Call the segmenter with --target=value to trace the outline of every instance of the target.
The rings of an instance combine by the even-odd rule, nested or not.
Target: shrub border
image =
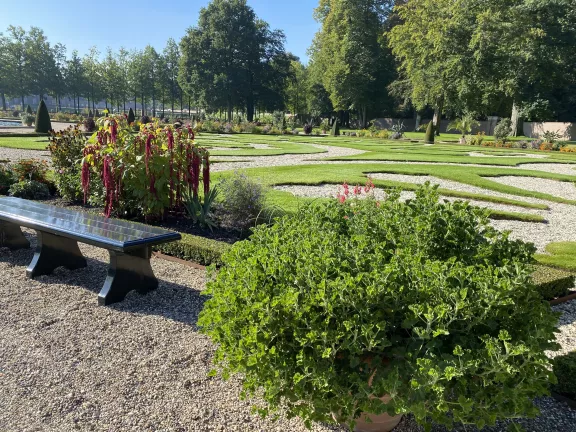
[[[191,261],[204,266],[214,265],[218,267],[222,265],[222,255],[232,246],[224,242],[183,233],[181,233],[182,239],[178,241],[154,246],[154,251],[166,255],[187,261]]]

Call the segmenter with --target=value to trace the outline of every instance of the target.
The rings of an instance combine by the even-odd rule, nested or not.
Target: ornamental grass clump
[[[315,421],[352,424],[365,413],[413,414],[418,423],[458,424],[493,425],[497,419],[537,415],[532,398],[547,394],[549,382],[554,380],[545,350],[558,348],[553,337],[558,316],[542,301],[531,280],[533,245],[510,239],[490,226],[487,212],[463,202],[440,203],[436,189],[426,186],[419,189],[414,200],[400,202],[398,192],[391,192],[386,200],[378,203],[374,198],[337,200],[309,205],[276,220],[274,226],[257,226],[249,240],[237,243],[223,256],[223,266],[208,284],[207,294],[211,296],[198,320],[202,330],[217,344],[215,361],[224,378],[237,373],[244,384],[244,395],[261,397],[266,405],[259,409],[263,415],[281,408],[289,416],[300,416],[309,427]],[[385,405],[379,398],[387,395],[392,399]]]

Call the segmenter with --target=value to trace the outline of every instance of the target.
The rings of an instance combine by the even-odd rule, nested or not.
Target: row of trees
[[[211,111],[225,112],[229,120],[236,110],[252,121],[256,112],[286,109],[296,114],[317,116],[335,112],[347,120],[354,113],[363,127],[372,117],[403,115],[434,110],[437,123],[443,113],[453,117],[465,114],[496,115],[533,120],[573,120],[576,116],[576,10],[570,0],[320,0],[314,14],[321,26],[309,49],[310,61],[307,67],[284,49],[285,35],[258,18],[246,0],[215,0],[201,10],[198,24],[189,29],[179,44],[170,39],[161,53],[149,46],[142,50],[99,53],[95,47],[81,59],[75,51],[68,59],[63,44],[50,45],[41,30],[33,27],[28,32],[11,26],[0,39],[0,92],[3,104],[5,94],[23,98],[28,94],[70,95],[76,102],[82,97],[119,107],[138,102],[155,113],[158,106],[183,106],[183,100]]]

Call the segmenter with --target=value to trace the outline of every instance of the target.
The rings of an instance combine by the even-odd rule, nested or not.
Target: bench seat
[[[57,267],[62,266],[71,269],[86,267],[86,261],[79,250],[77,241],[108,250],[110,255],[110,262],[107,278],[99,295],[99,304],[106,305],[122,300],[131,289],[144,293],[156,288],[158,284],[150,266],[151,250],[153,245],[175,241],[181,239],[181,234],[160,228],[118,219],[110,219],[97,215],[12,197],[2,197],[0,201],[0,246],[16,249],[30,246],[20,227],[30,228],[36,231],[38,240],[35,255],[27,271],[27,276],[33,278],[40,275],[49,274]]]

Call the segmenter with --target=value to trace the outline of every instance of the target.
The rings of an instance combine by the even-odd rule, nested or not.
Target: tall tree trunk
[[[191,118],[191,106],[190,95],[188,98],[188,117]]]
[[[232,103],[232,99],[230,95],[229,95],[227,99],[227,121],[230,122],[232,121],[233,109]]]
[[[1,92],[0,94],[2,102],[2,108],[5,112],[7,110],[6,103],[5,95],[4,92]]]
[[[254,115],[255,107],[253,94],[251,91],[248,95],[247,100],[247,121],[249,122],[253,122],[254,120]]]
[[[367,119],[367,109],[366,105],[362,105],[359,110],[359,116],[362,129],[366,128],[367,124],[366,117]]]
[[[180,115],[182,115],[183,107],[183,92],[180,92]]]
[[[24,96],[22,93],[21,97],[21,101],[22,107],[21,105],[22,112],[25,109],[24,104]]]
[[[514,100],[512,108],[511,117],[511,129],[512,127],[511,136],[515,137],[523,135],[523,122],[520,116],[520,105],[518,101]]]
[[[144,116],[145,116],[145,112],[144,99],[144,95],[142,92],[141,98],[142,96],[141,102],[142,100],[141,111],[141,115]]]
[[[435,109],[433,120],[433,124],[435,128],[435,132],[436,136],[440,136],[440,131],[442,115],[443,110],[444,106],[444,95],[441,95],[438,100],[437,105]]]
[[[414,132],[417,132],[420,126],[422,118],[421,116],[416,109],[414,109],[414,113],[415,125]]]

